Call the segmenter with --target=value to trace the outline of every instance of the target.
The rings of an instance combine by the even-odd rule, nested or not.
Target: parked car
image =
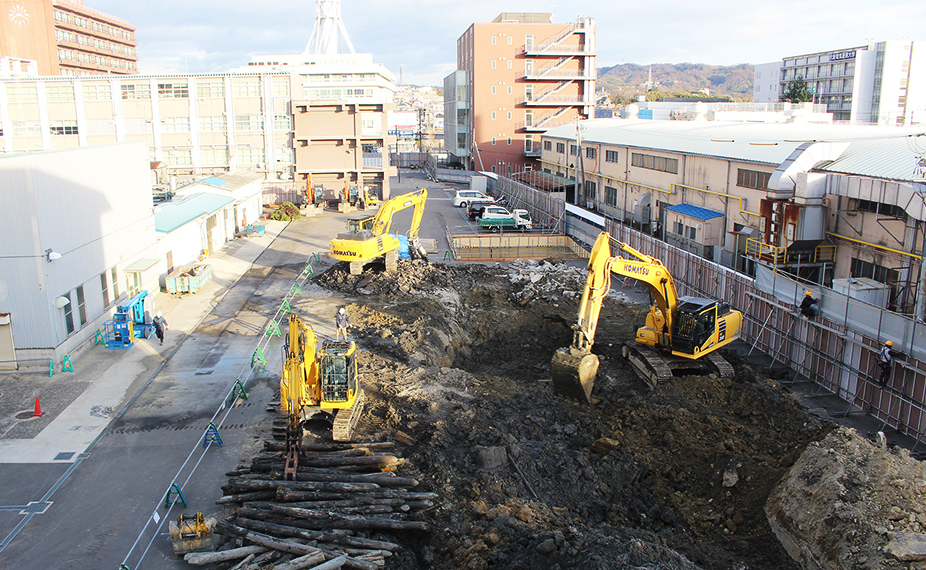
[[[493,202],[473,202],[469,205],[468,212],[468,217],[471,219],[475,219],[481,216],[485,208],[489,206],[493,205]]]
[[[465,208],[470,204],[474,202],[495,202],[494,198],[488,195],[478,191],[468,190],[458,190],[455,195],[453,201],[455,207],[460,207]]]

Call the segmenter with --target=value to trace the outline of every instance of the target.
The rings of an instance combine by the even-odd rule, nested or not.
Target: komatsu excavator
[[[350,441],[353,432],[363,407],[363,391],[359,381],[356,356],[357,350],[354,341],[325,341],[317,353],[317,338],[312,328],[302,323],[297,315],[291,313],[284,348],[284,362],[280,388],[280,402],[282,411],[286,414],[286,475],[296,472],[298,458],[298,449],[301,445],[305,421],[323,421],[331,424],[333,441]]]
[[[364,266],[381,258],[385,258],[385,268],[387,272],[396,272],[400,242],[399,237],[388,233],[395,213],[410,207],[415,206],[412,222],[408,232],[409,250],[412,256],[427,260],[427,253],[418,240],[418,233],[427,197],[427,189],[422,189],[418,191],[398,196],[382,203],[377,213],[373,216],[349,221],[347,232],[339,233],[337,237],[330,242],[330,255],[336,260],[349,262],[350,272],[353,276],[361,274]]]
[[[723,377],[733,377],[733,368],[715,351],[738,338],[742,322],[742,313],[731,309],[728,303],[695,297],[678,297],[670,274],[661,261],[642,253],[625,243],[614,241],[620,254],[612,256],[611,235],[602,231],[593,247],[589,259],[587,280],[579,308],[578,323],[573,327],[574,335],[573,345],[557,350],[552,361],[553,385],[558,393],[589,404],[599,362],[597,356],[591,353],[603,300],[609,293],[612,274],[637,280],[645,285],[654,301],[647,314],[645,324],[637,330],[635,340],[622,345],[622,355],[629,360],[641,377],[652,387],[672,377],[674,371],[716,373]]]

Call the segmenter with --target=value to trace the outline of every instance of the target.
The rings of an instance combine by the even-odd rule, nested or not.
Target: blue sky
[[[598,66],[622,63],[701,63],[721,65],[767,63],[790,55],[865,45],[872,41],[902,39],[925,40],[926,4],[923,0],[897,0],[879,3],[868,0],[819,0],[812,2],[785,0],[746,7],[749,3],[726,0],[702,3],[672,0],[657,4],[603,0],[512,0],[506,3],[487,0],[452,2],[445,0],[342,0],[342,17],[356,51],[374,53],[374,60],[385,65],[398,76],[401,65],[404,83],[438,85],[455,67],[456,39],[474,22],[489,22],[502,11],[552,12],[555,22],[570,22],[583,15],[595,18],[598,29]],[[246,64],[251,55],[299,53],[305,49],[315,17],[315,0],[184,0],[171,0],[127,2],[123,0],[85,0],[85,5],[124,19],[136,27],[141,73],[216,72]]]

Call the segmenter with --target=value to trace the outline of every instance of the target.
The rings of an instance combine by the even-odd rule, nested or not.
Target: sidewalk
[[[170,326],[162,347],[155,338],[138,340],[127,350],[107,349],[101,345],[94,346],[73,363],[74,372],[62,372],[58,368],[50,378],[47,373],[17,373],[0,376],[0,463],[72,463],[80,454],[88,451],[110,423],[161,369],[234,283],[251,268],[252,264],[286,227],[286,222],[267,221],[264,236],[241,238],[227,243],[205,261],[212,266],[213,278],[195,294],[174,295],[164,292],[155,292],[153,312],[160,310]],[[37,396],[44,414],[40,417],[31,417]]]

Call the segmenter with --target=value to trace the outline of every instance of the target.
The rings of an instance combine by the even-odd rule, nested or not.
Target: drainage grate
[[[75,452],[61,452],[55,456],[53,460],[56,461],[63,461],[70,460],[75,454]]]

